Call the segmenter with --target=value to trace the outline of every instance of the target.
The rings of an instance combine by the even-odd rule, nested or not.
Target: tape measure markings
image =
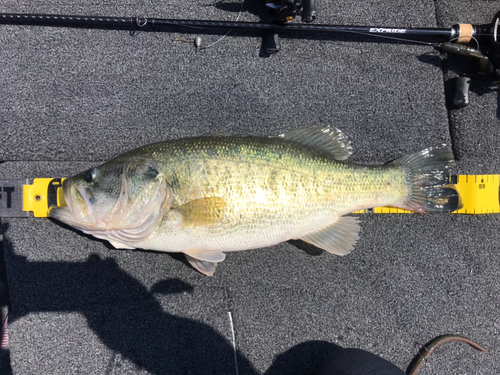
[[[500,213],[500,175],[473,175],[474,178],[469,178],[469,175],[458,175],[455,187],[460,195],[463,206],[462,208],[453,212],[456,214],[483,214]]]

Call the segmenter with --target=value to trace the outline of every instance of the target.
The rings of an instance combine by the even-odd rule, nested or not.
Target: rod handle
[[[470,78],[468,77],[462,76],[455,79],[455,91],[453,99],[453,105],[456,109],[466,107],[469,103],[469,92]]]

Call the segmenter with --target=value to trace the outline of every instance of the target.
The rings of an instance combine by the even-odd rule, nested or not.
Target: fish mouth
[[[86,227],[81,223],[89,222],[91,218],[90,217],[93,211],[91,202],[93,199],[91,192],[87,189],[80,188],[70,179],[66,179],[63,183],[63,190],[64,198],[66,202],[66,206],[52,206],[49,210],[48,216],[62,222],[75,227]]]

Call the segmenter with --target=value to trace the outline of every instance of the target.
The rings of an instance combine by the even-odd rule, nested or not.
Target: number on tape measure
[[[500,190],[500,175],[457,175],[456,188],[460,195],[463,206],[462,208],[454,212],[458,214],[485,214],[500,213],[500,202],[499,198]]]

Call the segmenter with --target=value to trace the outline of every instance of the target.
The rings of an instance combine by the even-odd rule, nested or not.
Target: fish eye
[[[95,168],[93,168],[86,173],[85,178],[86,182],[90,183],[91,182],[92,182],[95,177],[97,173],[97,169]]]
[[[158,170],[153,167],[153,166],[148,164],[147,170],[146,170],[145,174],[148,178],[153,179],[155,179],[159,174]]]

